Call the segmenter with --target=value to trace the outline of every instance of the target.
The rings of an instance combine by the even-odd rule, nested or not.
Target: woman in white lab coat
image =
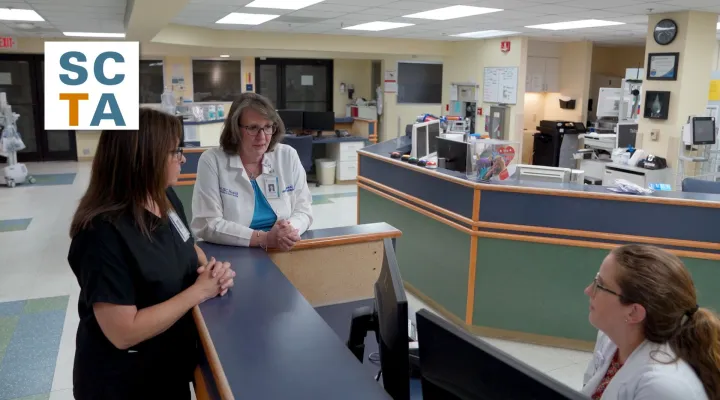
[[[605,258],[594,281],[584,291],[590,299],[589,321],[600,331],[592,359],[585,374],[583,392],[593,399],[614,400],[691,400],[720,399],[720,320],[712,311],[697,306],[696,292],[691,276],[679,258],[659,248],[645,245],[627,245],[615,249]]]
[[[220,147],[207,150],[200,156],[192,204],[192,231],[199,239],[220,244],[290,250],[312,223],[311,196],[306,180],[306,174],[295,149],[281,143],[285,130],[283,123],[269,99],[254,93],[244,93],[232,104],[220,138]]]

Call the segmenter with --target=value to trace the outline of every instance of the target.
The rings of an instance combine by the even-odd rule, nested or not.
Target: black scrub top
[[[198,342],[196,329],[190,311],[165,332],[128,350],[118,350],[104,335],[94,315],[93,303],[100,302],[122,305],[135,305],[139,310],[167,301],[192,285],[197,277],[198,260],[192,236],[186,241],[170,221],[158,221],[159,225],[151,232],[151,240],[141,232],[130,215],[125,214],[110,222],[106,216],[98,216],[89,228],[80,232],[72,239],[68,260],[81,288],[78,306],[80,321],[77,334],[74,373],[75,396],[86,398],[128,398],[132,396],[146,397],[150,391],[158,390],[166,395],[176,389],[189,393],[188,385],[197,361]],[[183,206],[171,187],[166,191],[171,204],[184,224],[188,227]]]

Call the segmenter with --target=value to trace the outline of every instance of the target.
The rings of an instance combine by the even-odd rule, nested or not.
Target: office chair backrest
[[[287,135],[284,139],[284,143],[294,148],[297,152],[303,166],[306,172],[309,172],[312,167],[312,157],[313,137],[309,135],[293,136]]]
[[[691,178],[685,178],[682,182],[682,191],[685,192],[703,193],[714,194],[720,194],[720,182],[717,182],[699,179]]]

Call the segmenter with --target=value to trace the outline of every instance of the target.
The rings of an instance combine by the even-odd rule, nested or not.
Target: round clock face
[[[654,29],[653,35],[656,42],[661,45],[667,45],[671,43],[675,38],[677,34],[677,24],[672,20],[668,19],[664,19],[657,24]]]

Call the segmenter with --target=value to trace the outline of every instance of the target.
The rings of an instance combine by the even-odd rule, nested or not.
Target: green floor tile
[[[6,317],[0,317],[0,353],[4,355],[4,353],[8,345],[19,320],[19,316],[10,316]],[[0,362],[2,357],[0,355]]]
[[[49,400],[50,394],[51,393],[45,393],[47,394],[42,394],[25,397],[21,398],[13,399],[14,400]]]
[[[330,200],[327,196],[321,195],[315,195],[317,196],[313,196],[313,199],[312,204],[314,205],[333,204],[334,202]]]
[[[67,308],[69,296],[60,296],[59,297],[55,297],[35,299],[31,299],[27,300],[24,309],[24,313],[34,313],[50,311],[65,311]]]

